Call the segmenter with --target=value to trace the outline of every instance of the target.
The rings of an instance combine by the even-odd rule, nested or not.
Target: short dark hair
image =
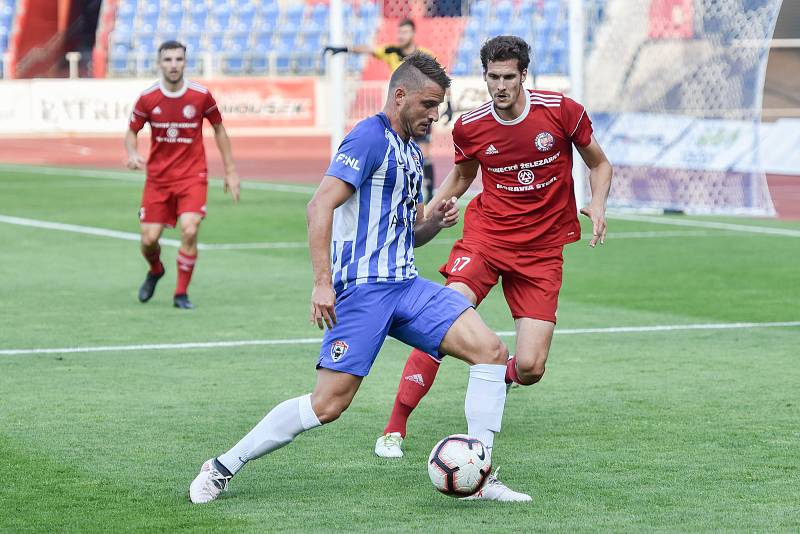
[[[489,62],[504,61],[512,59],[517,59],[518,69],[521,72],[528,68],[530,61],[530,47],[526,41],[519,37],[515,36],[497,36],[485,42],[481,48],[480,55],[483,71],[487,71]]]
[[[446,90],[451,85],[451,80],[442,66],[432,55],[417,51],[405,57],[400,65],[394,72],[391,77],[389,86],[391,90],[402,84],[409,88],[421,88],[424,84],[426,80],[432,80],[442,88]]]
[[[416,26],[413,20],[408,18],[401,20],[399,24],[398,23],[398,27],[407,26],[411,26],[412,30],[416,31]]]
[[[180,42],[176,40],[167,40],[160,45],[158,49],[158,53],[159,57],[163,51],[167,50],[178,49],[182,49],[186,53],[186,46]]]

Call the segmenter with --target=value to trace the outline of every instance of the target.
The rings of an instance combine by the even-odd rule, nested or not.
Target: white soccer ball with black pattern
[[[491,454],[480,440],[464,435],[458,434],[446,437],[435,445],[428,459],[428,472],[433,485],[442,493],[456,497],[464,497],[474,494],[482,487],[491,471]]]

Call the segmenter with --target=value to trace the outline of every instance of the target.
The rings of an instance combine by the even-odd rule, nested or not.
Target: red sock
[[[160,253],[161,251],[160,246],[157,245],[154,251],[148,253],[142,252],[143,255],[150,267],[150,273],[154,275],[159,275],[163,273],[164,269],[163,265],[160,260]]]
[[[405,438],[406,432],[407,420],[422,398],[427,394],[434,382],[440,363],[421,350],[414,349],[410,354],[402,374],[392,413],[383,434],[398,432]]]
[[[183,295],[187,294],[188,287],[191,279],[193,270],[197,259],[197,255],[188,255],[179,250],[177,258],[178,275],[177,276],[177,284],[175,292],[175,295]]]
[[[519,385],[519,376],[517,373],[517,356],[511,356],[506,363],[506,384],[511,384],[509,383],[515,382]]]

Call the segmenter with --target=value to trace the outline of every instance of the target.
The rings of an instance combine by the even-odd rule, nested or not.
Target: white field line
[[[0,349],[0,356],[109,352],[159,350],[225,348],[252,346],[296,345],[317,344],[321,342],[322,338],[296,338],[292,339],[277,339],[175,343],[81,347],[24,349]],[[669,325],[637,326],[598,328],[555,329],[555,335],[611,334],[662,332],[696,330],[713,330],[746,329],[787,327],[800,327],[800,321],[787,321],[783,322],[773,322],[755,323],[751,322]],[[498,335],[504,337],[515,337],[515,331],[499,331]]]
[[[645,222],[666,225],[723,230],[741,232],[776,235],[794,237],[800,237],[800,230],[762,226],[740,224],[698,220],[692,219],[682,219],[665,216],[654,216],[615,213],[608,216],[611,218],[632,221]]]
[[[65,167],[56,167],[8,164],[0,164],[0,172],[24,172],[32,174],[103,179],[140,183],[144,183],[145,175],[137,171],[99,170],[81,169]],[[310,196],[316,191],[316,186],[309,186],[273,183],[264,181],[252,180],[242,180],[241,187],[245,189],[284,192],[301,194]],[[221,179],[211,178],[208,182],[214,186],[221,186],[223,182]]]
[[[139,241],[140,237],[138,233],[120,231],[102,228],[10,216],[0,214],[0,223],[51,230],[60,231],[132,241]],[[200,250],[233,250],[286,249],[307,249],[307,243],[303,241],[297,242],[265,242],[216,244],[212,243],[201,243],[197,245]],[[649,232],[621,232],[608,234],[608,239],[671,238],[719,236],[727,234],[721,232],[693,231],[651,231]],[[164,245],[174,247],[180,247],[180,240],[163,238],[159,241]],[[429,244],[442,245],[451,245],[454,240],[441,238],[433,240]],[[584,240],[588,240],[591,236],[584,236]]]
[[[633,221],[648,222],[658,224],[745,232],[796,237],[800,237],[800,230],[781,228],[689,219],[679,219],[666,216],[654,216],[619,213],[610,213],[607,218]],[[0,164],[0,171],[17,172],[24,172],[36,174],[93,178],[129,181],[142,183],[145,177],[141,172],[111,170],[96,170],[62,167],[10,164]],[[306,195],[312,195],[317,188],[313,186],[282,184],[261,181],[243,180],[242,189],[248,189],[294,193]],[[217,179],[209,179],[210,184],[221,185],[223,180]],[[473,195],[466,195],[459,200],[466,203]]]

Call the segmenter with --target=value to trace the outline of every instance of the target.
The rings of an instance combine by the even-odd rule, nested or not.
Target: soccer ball
[[[464,435],[458,434],[446,437],[435,445],[428,459],[428,472],[433,485],[442,493],[456,497],[464,497],[474,494],[482,487],[491,471],[491,454],[480,440]]]

